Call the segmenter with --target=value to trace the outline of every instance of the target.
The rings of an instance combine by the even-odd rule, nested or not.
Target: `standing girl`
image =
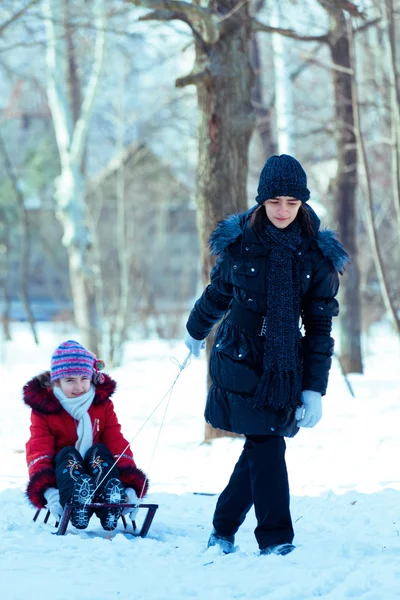
[[[289,488],[285,457],[285,437],[293,437],[301,427],[314,427],[322,416],[321,396],[325,394],[334,346],[331,335],[332,317],[338,315],[337,293],[339,286],[338,272],[342,272],[349,257],[330,230],[319,231],[320,222],[316,214],[306,203],[310,196],[305,172],[299,162],[289,155],[270,156],[261,172],[255,207],[242,214],[235,214],[219,224],[210,239],[210,249],[218,258],[211,274],[211,282],[196,302],[187,322],[186,346],[197,356],[214,324],[224,317],[216,333],[210,359],[211,384],[204,416],[213,427],[245,435],[246,443],[227,486],[218,499],[209,546],[219,544],[225,553],[234,551],[234,536],[254,503],[257,524],[255,534],[261,554],[286,554],[294,549],[292,542],[294,535],[289,506]],[[304,328],[304,337],[300,331],[300,317]]]
[[[123,436],[111,399],[117,384],[107,375],[98,371],[105,366],[92,353],[75,341],[69,340],[60,344],[51,358],[51,369],[32,379],[23,387],[24,402],[32,409],[31,416],[30,438],[26,445],[26,454],[29,473],[29,481],[26,494],[36,508],[48,508],[58,521],[61,517],[65,504],[71,501],[74,506],[70,522],[78,529],[86,529],[92,513],[88,507],[91,502],[101,502],[115,504],[127,501],[134,504],[147,493],[148,485],[147,477],[135,464],[129,444]],[[129,512],[133,521],[137,509],[127,509],[122,514],[122,508],[100,508],[97,512],[104,530],[114,530],[120,515]]]

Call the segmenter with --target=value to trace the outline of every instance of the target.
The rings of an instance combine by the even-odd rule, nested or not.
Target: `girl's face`
[[[59,386],[66,397],[71,398],[79,397],[89,391],[91,383],[91,379],[87,377],[79,376],[73,376],[71,377],[61,378],[54,384]]]
[[[267,216],[273,225],[280,229],[283,229],[290,225],[296,218],[302,202],[292,197],[284,196],[279,196],[267,200],[262,204],[264,204]]]

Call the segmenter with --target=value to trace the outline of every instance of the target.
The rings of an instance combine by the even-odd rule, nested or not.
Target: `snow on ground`
[[[183,361],[187,352],[183,345],[154,341],[130,343],[124,367],[111,372],[118,382],[115,404],[126,438],[131,439],[137,465],[150,473],[151,487],[148,501],[160,504],[148,538],[132,538],[120,531],[109,535],[94,516],[87,531],[79,532],[70,526],[65,537],[52,536],[52,524],[32,523],[33,510],[23,495],[27,477],[24,450],[29,428],[29,410],[21,402],[21,387],[27,379],[48,367],[51,352],[60,341],[74,336],[61,325],[41,325],[40,332],[41,345],[37,349],[22,326],[15,326],[15,342],[0,341],[1,410],[0,431],[0,600],[89,600],[120,600],[245,599],[306,600],[316,597],[334,600],[357,598],[365,600],[400,600],[400,346],[385,328],[378,329],[366,342],[369,354],[365,375],[350,377],[357,398],[352,398],[335,362],[332,370],[329,392],[324,401],[324,418],[314,430],[303,430],[292,440],[287,440],[287,458],[291,488],[297,550],[286,557],[258,556],[254,535],[255,519],[252,510],[237,537],[238,552],[223,557],[216,548],[205,550],[217,494],[223,489],[243,446],[240,439],[219,439],[211,445],[202,445],[206,363],[204,359],[193,360],[179,377],[167,407],[167,397],[142,429],[143,424],[161,400],[179,372],[171,357]]]

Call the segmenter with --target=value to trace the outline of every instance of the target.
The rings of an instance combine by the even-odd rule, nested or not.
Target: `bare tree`
[[[10,15],[7,19],[0,24],[0,37],[5,33],[7,29],[21,19],[28,10],[38,4],[41,0],[30,0],[22,7],[14,13]]]
[[[256,118],[256,129],[261,139],[264,157],[277,153],[277,145],[272,133],[272,121],[273,119],[271,107],[267,106],[265,101],[263,87],[262,77],[263,63],[260,54],[260,45],[257,35],[253,34],[250,41],[249,53],[250,61],[254,74],[254,85],[252,91],[252,104]],[[254,7],[255,16],[265,8],[265,0],[256,0]]]
[[[6,172],[11,182],[17,205],[19,218],[21,229],[20,260],[19,279],[19,292],[26,314],[35,343],[39,344],[34,317],[27,291],[27,287],[29,274],[30,246],[30,229],[28,215],[25,206],[25,201],[22,183],[19,179],[16,173],[7,151],[2,135],[0,133],[0,150],[3,157]],[[5,294],[6,299],[8,294]]]
[[[10,230],[8,221],[7,210],[2,206],[0,206],[0,286],[3,296],[3,308],[1,318],[4,337],[5,341],[11,341],[12,337],[11,336],[10,324],[11,316],[11,300],[8,287],[9,282],[10,264]]]
[[[60,158],[61,172],[56,184],[57,215],[64,229],[63,243],[68,251],[71,285],[75,320],[85,344],[94,352],[98,352],[99,330],[96,313],[96,290],[95,277],[92,265],[92,244],[90,238],[90,232],[85,220],[85,207],[82,170],[83,159],[88,129],[104,57],[105,31],[105,13],[104,0],[94,0],[93,5],[93,13],[96,32],[92,70],[83,100],[79,96],[79,87],[74,79],[76,71],[71,43],[71,38],[68,34],[68,0],[44,0],[43,6],[47,35],[48,96]]]
[[[397,38],[396,17],[393,0],[385,0],[384,5],[387,27],[387,31],[389,54],[388,68],[390,84],[390,99],[392,130],[392,157],[391,161],[392,167],[392,185],[393,195],[398,224],[398,231],[400,231],[400,81],[397,62],[398,62],[397,49],[396,45],[398,42]]]
[[[133,3],[153,10],[141,20],[183,21],[191,28],[195,44],[196,58],[192,73],[175,81],[177,86],[196,85],[199,114],[198,137],[199,159],[197,173],[197,192],[198,226],[201,240],[202,282],[207,284],[212,263],[207,247],[209,237],[217,222],[229,214],[246,209],[246,190],[248,163],[248,148],[255,122],[251,101],[251,90],[253,86],[253,75],[249,60],[248,49],[252,32],[247,1],[237,4],[230,0],[223,0],[219,2],[210,2],[208,8],[190,2],[155,0],[132,0]]]
[[[356,208],[355,204],[357,185],[357,147],[355,136],[352,91],[352,79],[354,75],[350,61],[350,50],[346,12],[355,17],[364,17],[354,3],[346,1],[316,0],[328,12],[330,25],[328,33],[318,36],[303,36],[294,31],[275,29],[281,34],[304,42],[315,41],[328,45],[332,58],[331,70],[334,90],[335,118],[335,135],[337,155],[337,170],[334,185],[334,201],[341,240],[351,256],[352,261],[346,278],[343,282],[341,292],[343,298],[340,323],[341,347],[340,361],[344,373],[355,372],[362,372],[361,337],[361,305],[359,284],[360,280],[357,256]],[[259,30],[271,31],[270,27],[259,24]]]
[[[340,362],[345,374],[353,372],[363,373],[361,346],[361,320],[360,277],[358,261],[357,234],[357,217],[356,200],[358,165],[357,146],[355,136],[353,91],[354,65],[351,64],[350,43],[345,11],[331,3],[319,0],[329,13],[330,27],[328,38],[328,43],[335,68],[332,70],[335,104],[335,134],[337,154],[337,170],[334,186],[334,203],[341,240],[351,257],[348,274],[343,283],[341,292],[342,296],[340,327],[341,339]]]
[[[229,214],[245,210],[247,206],[247,196],[248,150],[255,123],[255,117],[251,102],[251,95],[254,79],[249,57],[249,43],[253,33],[248,1],[236,3],[232,0],[211,0],[206,9],[198,4],[175,0],[128,0],[132,3],[151,9],[142,19],[168,21],[179,20],[187,24],[192,31],[195,47],[195,62],[192,72],[176,81],[176,87],[196,85],[199,112],[197,186],[196,190],[197,220],[200,242],[202,280],[204,285],[208,284],[210,272],[214,262],[208,251],[208,239],[217,222]],[[206,425],[206,439],[215,436],[210,427]],[[209,355],[213,336],[209,336],[207,342],[207,352]]]
[[[353,89],[352,94],[353,108],[355,119],[355,129],[356,139],[360,153],[364,186],[366,226],[373,261],[380,290],[384,305],[396,331],[400,336],[400,319],[398,315],[395,298],[398,285],[398,278],[391,282],[389,274],[389,265],[393,255],[398,255],[398,250],[392,247],[390,254],[384,253],[385,239],[379,239],[379,230],[384,218],[376,219],[374,205],[374,195],[371,177],[371,168],[363,132],[360,102],[359,101],[354,79],[352,83]],[[393,167],[393,163],[397,164],[397,159],[392,155],[392,176],[395,180],[392,187],[393,191],[393,198],[386,198],[383,203],[385,212],[391,213],[392,201],[396,204],[398,200],[397,193],[397,171]],[[391,99],[389,103],[390,121],[394,140],[397,135],[395,128],[396,117],[393,122],[393,89],[389,91]],[[389,80],[393,83],[393,71],[389,75]],[[392,147],[396,148],[396,141],[390,140]],[[355,69],[355,59],[352,55],[352,63]],[[389,64],[389,71],[393,69],[393,65]],[[399,232],[397,227],[397,242]],[[398,270],[396,267],[396,276]]]

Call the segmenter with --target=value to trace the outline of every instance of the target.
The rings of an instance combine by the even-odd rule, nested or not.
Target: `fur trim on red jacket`
[[[118,464],[119,470],[119,476],[121,481],[125,488],[130,487],[134,489],[136,493],[139,498],[143,498],[147,493],[149,485],[149,481],[144,472],[136,467],[132,466],[128,466],[120,467]]]
[[[26,490],[26,495],[29,501],[37,508],[44,508],[47,502],[43,494],[45,490],[51,487],[57,488],[56,476],[54,470],[50,469],[45,469],[33,475],[28,484]]]
[[[50,372],[46,371],[41,374],[36,376],[26,383],[23,389],[23,400],[30,408],[42,414],[58,414],[62,409],[60,402],[54,395],[50,378]],[[116,383],[108,374],[103,374],[104,378],[104,383],[95,385],[96,391],[93,404],[102,404],[108,401],[116,389]]]

